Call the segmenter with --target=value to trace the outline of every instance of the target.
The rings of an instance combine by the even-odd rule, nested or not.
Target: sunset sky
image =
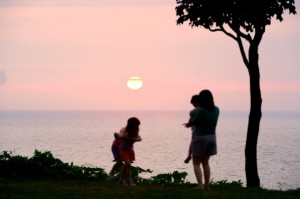
[[[213,33],[203,28],[191,28],[187,25],[176,26],[175,0],[0,0],[0,110],[58,110],[128,110],[132,109],[145,110],[191,110],[190,97],[203,89],[209,89],[213,92],[216,104],[223,110],[249,110],[250,99],[248,73],[244,65],[236,42],[222,33]],[[299,10],[300,0],[296,0],[297,15],[284,15],[284,22],[272,21],[272,25],[268,26],[260,47],[261,86],[263,101],[263,110],[287,110],[300,111],[300,15]],[[139,76],[143,82],[143,87],[138,90],[130,90],[126,83],[130,76]]]

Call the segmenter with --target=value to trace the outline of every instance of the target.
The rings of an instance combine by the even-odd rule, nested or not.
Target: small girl
[[[190,120],[195,114],[196,110],[199,106],[199,96],[197,95],[193,95],[190,102],[191,102],[192,106],[193,104],[194,109],[190,111],[190,117],[189,121],[191,121]],[[192,140],[191,138],[191,140],[188,151],[188,155],[187,157],[184,161],[185,164],[189,163],[189,162],[192,158]],[[191,126],[192,133],[192,137],[193,138],[195,127],[196,126]],[[184,124],[187,128],[187,125],[189,122],[185,124]]]
[[[113,167],[112,171],[114,172],[116,168],[124,162],[125,163],[120,176],[119,184],[124,185],[128,185],[133,186],[135,185],[131,177],[131,164],[135,159],[135,154],[133,146],[134,143],[142,140],[139,134],[139,129],[140,121],[135,117],[133,117],[128,119],[126,127],[125,127],[121,129],[119,134],[115,134],[116,139],[115,140],[119,141],[118,146],[118,157],[117,161]]]

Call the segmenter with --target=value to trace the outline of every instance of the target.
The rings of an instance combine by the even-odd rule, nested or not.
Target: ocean
[[[42,151],[51,151],[54,156],[65,162],[72,163],[79,166],[100,167],[109,172],[113,164],[112,160],[111,147],[114,132],[118,132],[125,125],[128,118],[134,116],[141,120],[140,133],[143,140],[135,144],[136,160],[133,165],[152,170],[154,172],[142,177],[148,177],[163,173],[169,173],[175,171],[188,172],[187,181],[196,182],[191,161],[188,165],[184,163],[191,138],[191,130],[186,128],[182,124],[188,121],[189,115],[189,110],[185,111],[0,111],[0,151],[10,151],[17,155],[32,157],[35,149]],[[283,190],[300,188],[300,112],[263,112],[258,143],[258,170],[262,188]],[[237,112],[221,111],[217,129],[218,154],[210,158],[211,172],[212,181],[226,180],[233,181],[241,180],[245,187],[244,154],[248,117],[248,112]]]

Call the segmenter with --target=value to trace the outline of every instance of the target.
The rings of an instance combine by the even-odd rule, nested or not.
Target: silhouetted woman
[[[219,108],[215,106],[212,94],[209,90],[204,90],[199,93],[199,108],[197,108],[195,115],[194,115],[186,126],[186,127],[195,126],[194,136],[192,142],[192,151],[193,165],[195,174],[198,184],[197,189],[209,189],[210,175],[210,169],[209,162],[210,156],[217,154],[216,133],[216,127],[219,115]],[[204,174],[204,178],[205,182],[203,187],[201,165],[202,163]]]

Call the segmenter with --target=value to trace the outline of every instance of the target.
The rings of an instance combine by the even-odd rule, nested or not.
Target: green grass
[[[263,199],[278,199],[282,198],[287,199],[296,199],[300,198],[300,190],[277,191],[273,190],[257,189],[243,188],[243,187],[227,185],[214,185],[210,191],[204,191],[196,190],[192,187],[196,186],[191,184],[171,185],[138,185],[134,187],[122,186],[117,185],[106,182],[100,182],[92,180],[53,180],[31,179],[2,179],[0,181],[0,198],[3,199],[13,198],[24,199],[66,199],[70,198],[75,199],[96,199],[133,198],[139,198],[146,199],[150,198],[177,199],[224,199],[241,199],[239,198],[248,199],[260,198]]]
[[[75,199],[112,199],[116,198],[127,199],[133,199],[137,198],[146,199],[150,198],[177,199],[223,199],[227,198],[234,199],[254,199],[258,198],[265,199],[296,199],[300,198],[300,189],[284,191],[279,191],[254,188],[243,188],[241,181],[237,181],[229,182],[225,180],[211,183],[211,191],[206,191],[194,190],[195,184],[191,184],[185,181],[187,173],[175,171],[169,173],[159,174],[146,179],[140,177],[139,174],[145,172],[152,173],[149,169],[144,169],[137,167],[132,167],[132,176],[134,180],[138,185],[134,187],[122,186],[117,185],[108,180],[108,175],[102,168],[91,168],[65,163],[54,157],[50,151],[42,152],[36,150],[33,157],[29,158],[16,155],[5,151],[0,154],[0,199],[66,199],[70,198]]]

